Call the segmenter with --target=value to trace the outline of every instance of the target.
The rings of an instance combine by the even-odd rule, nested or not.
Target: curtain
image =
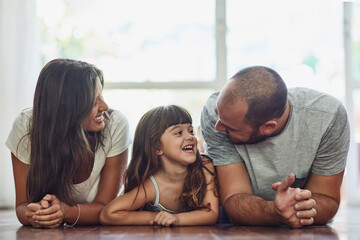
[[[0,99],[2,111],[0,129],[0,207],[13,207],[15,202],[15,192],[10,152],[5,145],[6,140],[14,120],[23,108],[32,106],[32,99],[39,70],[38,35],[38,31],[36,13],[36,0],[0,0],[0,81],[1,85],[0,90]]]

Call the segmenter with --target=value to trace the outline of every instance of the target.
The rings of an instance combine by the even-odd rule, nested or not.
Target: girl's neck
[[[159,172],[159,175],[166,179],[170,181],[184,181],[186,177],[187,173],[186,169],[185,171],[178,172],[176,171],[166,171],[165,169],[161,169]]]

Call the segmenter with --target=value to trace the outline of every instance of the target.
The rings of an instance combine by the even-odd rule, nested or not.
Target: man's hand
[[[299,228],[305,225],[309,225],[313,224],[314,220],[314,216],[316,215],[316,211],[314,208],[316,203],[314,199],[311,199],[311,192],[308,190],[304,190],[297,188],[295,189],[290,187],[295,180],[294,174],[290,174],[290,176],[281,182],[277,182],[272,185],[273,190],[277,191],[274,202],[275,202],[276,209],[279,214],[285,223],[291,227],[295,228]]]
[[[295,179],[294,173],[287,178],[281,182],[277,182],[272,185],[273,190],[276,190],[276,195],[274,201],[275,203],[276,211],[283,220],[284,223],[294,228],[300,228],[301,226],[299,219],[296,215],[295,205],[298,201],[294,198],[299,192],[300,194],[300,189],[298,188],[295,189],[290,187],[293,183]]]
[[[312,195],[311,191],[301,189],[300,193],[298,193],[294,198],[298,201],[295,205],[296,212],[296,216],[301,219],[300,220],[301,225],[305,226],[306,225],[312,225],[314,222],[314,217],[316,216],[317,212],[315,208],[316,204],[315,200],[311,198],[313,196]]]

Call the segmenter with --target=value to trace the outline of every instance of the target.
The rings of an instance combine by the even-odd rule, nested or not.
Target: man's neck
[[[283,130],[285,127],[289,118],[290,114],[291,107],[289,103],[290,102],[287,102],[285,111],[284,111],[283,115],[279,118],[278,118],[277,122],[278,122],[277,130],[275,131],[273,135],[276,135],[283,131]]]

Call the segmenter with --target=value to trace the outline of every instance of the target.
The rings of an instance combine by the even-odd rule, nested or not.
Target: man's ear
[[[273,120],[269,120],[259,127],[260,134],[265,136],[269,136],[273,134],[275,131],[278,124],[277,121]]]

